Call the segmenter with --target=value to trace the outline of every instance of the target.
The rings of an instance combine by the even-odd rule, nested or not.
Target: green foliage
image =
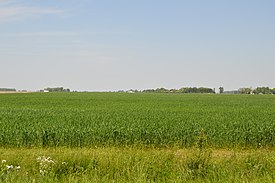
[[[207,135],[206,135],[204,130],[202,128],[198,135],[196,145],[197,149],[195,149],[193,155],[187,161],[186,166],[188,174],[189,175],[191,179],[205,178],[212,170],[214,166],[211,163],[211,155],[212,155],[211,151],[207,149],[208,144],[207,143]]]
[[[190,87],[186,87],[184,88],[180,88],[178,92],[181,93],[214,93],[216,92],[212,89],[210,88],[199,87],[201,88],[193,87],[194,88]]]
[[[190,158],[188,160],[186,164],[186,167],[188,174],[192,180],[193,179],[204,178],[208,176],[211,171],[213,171],[214,164],[213,166],[210,161],[211,159],[211,153],[207,151],[198,151],[200,152],[195,152],[195,154]]]
[[[204,94],[198,95],[192,94],[188,95],[168,94],[136,93],[137,94],[119,93],[31,93],[27,94],[10,94],[0,95],[0,147],[7,147],[84,147],[107,146],[138,146],[171,147],[175,146],[184,147],[196,146],[198,136],[201,132],[201,128],[207,137],[207,147],[274,147],[275,141],[275,97],[271,95],[212,95]]]
[[[212,89],[210,88],[198,87],[200,88],[194,87],[182,87],[184,88],[176,89],[169,89],[163,88],[151,89],[143,90],[144,93],[214,93],[216,92]]]
[[[170,93],[170,90],[168,89],[162,88],[158,88],[156,89],[149,89],[143,90],[143,92],[148,93]]]
[[[70,92],[70,89],[66,89],[62,87],[57,87],[55,88],[47,88],[43,89],[46,90],[50,92]]]
[[[252,88],[241,88],[238,90],[240,94],[251,94],[252,92]]]
[[[171,148],[167,149],[141,148],[96,148],[92,149],[82,148],[75,148],[71,149],[63,148],[56,148],[42,149],[38,148],[30,149],[19,148],[9,149],[0,149],[0,161],[7,161],[0,164],[0,174],[0,182],[92,182],[189,182],[274,182],[275,178],[274,171],[274,165],[275,161],[274,156],[274,151],[265,149],[261,151],[246,150],[246,151],[227,150],[224,157],[219,150],[211,150],[204,147],[201,149],[197,148],[183,149]],[[9,165],[17,165],[11,169]]]
[[[223,87],[219,87],[219,92],[220,94],[224,93],[224,88]]]
[[[269,94],[273,93],[273,90],[268,87],[258,87],[252,91],[254,92],[252,93],[257,94]]]
[[[11,174],[12,175],[17,175],[21,168],[20,166],[12,164],[12,163],[4,159],[2,161],[1,159],[0,166],[0,181],[2,182],[6,182],[4,181],[9,180]]]
[[[14,88],[0,88],[0,91],[13,91],[13,92],[17,90]]]

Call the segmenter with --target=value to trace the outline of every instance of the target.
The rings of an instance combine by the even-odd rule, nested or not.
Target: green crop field
[[[0,95],[0,146],[5,147],[35,147],[58,146],[77,147],[146,145],[150,146],[167,147],[175,146],[186,147],[193,146],[200,137],[206,138],[207,145],[214,147],[261,147],[274,146],[275,142],[275,96],[271,95],[194,95],[172,94],[136,94],[114,93],[34,93],[32,94],[8,94]]]
[[[0,182],[143,182],[271,182],[275,181],[275,156],[274,152],[275,140],[275,95],[232,95],[198,94],[116,93],[20,93],[16,94],[0,94],[0,162]]]

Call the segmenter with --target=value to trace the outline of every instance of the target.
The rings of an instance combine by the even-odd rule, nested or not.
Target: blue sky
[[[275,1],[269,0],[235,0],[227,1],[211,0],[207,1],[199,0],[137,0],[78,0],[49,0],[45,1],[23,0],[0,0],[0,87],[11,87],[19,89],[36,90],[48,87],[63,86],[74,90],[105,91],[164,87],[169,88],[179,88],[185,86],[201,86],[215,88],[222,86],[227,90],[249,87],[264,86],[275,87],[274,75],[275,61]]]

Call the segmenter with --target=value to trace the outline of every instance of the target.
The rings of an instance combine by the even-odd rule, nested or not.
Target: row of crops
[[[205,145],[216,147],[270,147],[275,145],[275,96],[237,95],[221,95],[207,94],[203,95],[173,94],[151,94],[103,93],[34,93],[30,94],[6,94],[0,95],[0,147],[39,147],[62,146],[70,147],[105,146],[137,146],[141,145],[161,147],[172,146],[188,147],[193,146],[203,138]]]

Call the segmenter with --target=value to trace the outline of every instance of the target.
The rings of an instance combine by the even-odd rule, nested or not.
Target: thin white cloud
[[[63,37],[70,36],[80,36],[86,33],[82,32],[72,31],[45,31],[43,32],[34,32],[18,33],[13,33],[7,34],[4,36],[17,37],[60,37],[65,36]]]
[[[0,22],[5,22],[19,20],[24,19],[30,17],[38,17],[44,15],[62,15],[65,11],[60,9],[52,8],[43,8],[30,6],[14,5],[8,5],[10,4],[3,6],[0,5]]]
[[[24,37],[63,37],[81,36],[98,36],[102,35],[115,36],[124,35],[122,36],[134,34],[132,33],[134,32],[126,31],[108,31],[104,30],[98,31],[77,31],[79,30],[73,31],[65,31],[61,30],[63,31],[48,31],[30,32],[19,32],[7,33],[3,36],[8,37],[19,37],[17,38]],[[2,36],[1,34],[0,37]]]

